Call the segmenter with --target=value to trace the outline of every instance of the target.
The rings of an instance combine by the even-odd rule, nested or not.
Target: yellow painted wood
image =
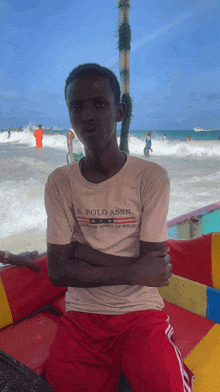
[[[163,299],[176,305],[182,308],[190,311],[193,313],[206,317],[207,298],[206,293],[207,286],[184,278],[176,275],[171,275],[173,276],[169,279],[170,283],[169,286],[159,288],[159,291]]]
[[[7,298],[2,281],[1,276],[0,279],[0,329],[8,325],[13,323],[13,320],[9,304]]]
[[[196,376],[196,378],[193,383],[193,392],[220,392],[220,378],[219,374],[220,352],[220,325],[216,323],[208,333],[195,348],[187,357],[184,362]]]
[[[220,289],[220,232],[214,232],[216,233],[212,233],[211,253],[212,261],[212,277],[213,287],[217,289]]]

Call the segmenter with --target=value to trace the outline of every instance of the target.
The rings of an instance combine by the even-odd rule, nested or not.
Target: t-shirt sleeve
[[[73,239],[73,235],[75,227],[75,223],[72,203],[71,202],[69,186],[68,180],[65,175],[59,174],[59,169],[51,173],[46,184],[45,189],[45,206],[47,214],[47,243],[58,244],[62,245],[69,244]]]
[[[153,172],[150,180],[145,180],[142,189],[141,195],[142,203],[142,209],[140,229],[140,240],[148,242],[162,242],[166,241],[167,237],[167,216],[169,203],[170,185],[169,179],[167,173],[164,169],[161,168],[154,173]]]

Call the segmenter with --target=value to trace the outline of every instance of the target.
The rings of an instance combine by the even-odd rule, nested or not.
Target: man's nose
[[[94,109],[92,105],[85,105],[83,109],[83,121],[88,121],[94,119]]]

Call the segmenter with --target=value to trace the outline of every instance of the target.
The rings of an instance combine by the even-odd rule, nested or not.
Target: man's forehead
[[[81,77],[76,79],[69,83],[69,84],[66,91],[67,95],[67,99],[83,99],[84,96],[91,96],[95,93],[96,96],[106,96],[106,97],[113,94],[109,81],[109,79],[103,76],[89,76],[87,77]]]

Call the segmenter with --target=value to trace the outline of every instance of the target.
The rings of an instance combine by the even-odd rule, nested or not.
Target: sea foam
[[[200,140],[187,142],[188,141],[172,140],[165,140],[161,137],[152,138],[152,150],[154,151],[149,154],[153,156],[194,157],[220,157],[220,140],[210,141],[204,141]],[[0,132],[0,143],[5,143],[24,144],[30,147],[36,147],[35,138],[29,126],[20,131],[12,131],[9,139],[8,136],[8,132]],[[67,140],[66,135],[59,134],[55,135],[45,135],[43,137],[43,147],[46,147],[54,149],[67,151]],[[145,142],[143,138],[139,138],[133,135],[130,135],[128,140],[129,152],[133,155],[143,155],[144,153]],[[73,141],[73,152],[80,154],[81,152],[84,153],[84,147],[77,137]],[[118,145],[120,142],[120,137],[117,137]]]

